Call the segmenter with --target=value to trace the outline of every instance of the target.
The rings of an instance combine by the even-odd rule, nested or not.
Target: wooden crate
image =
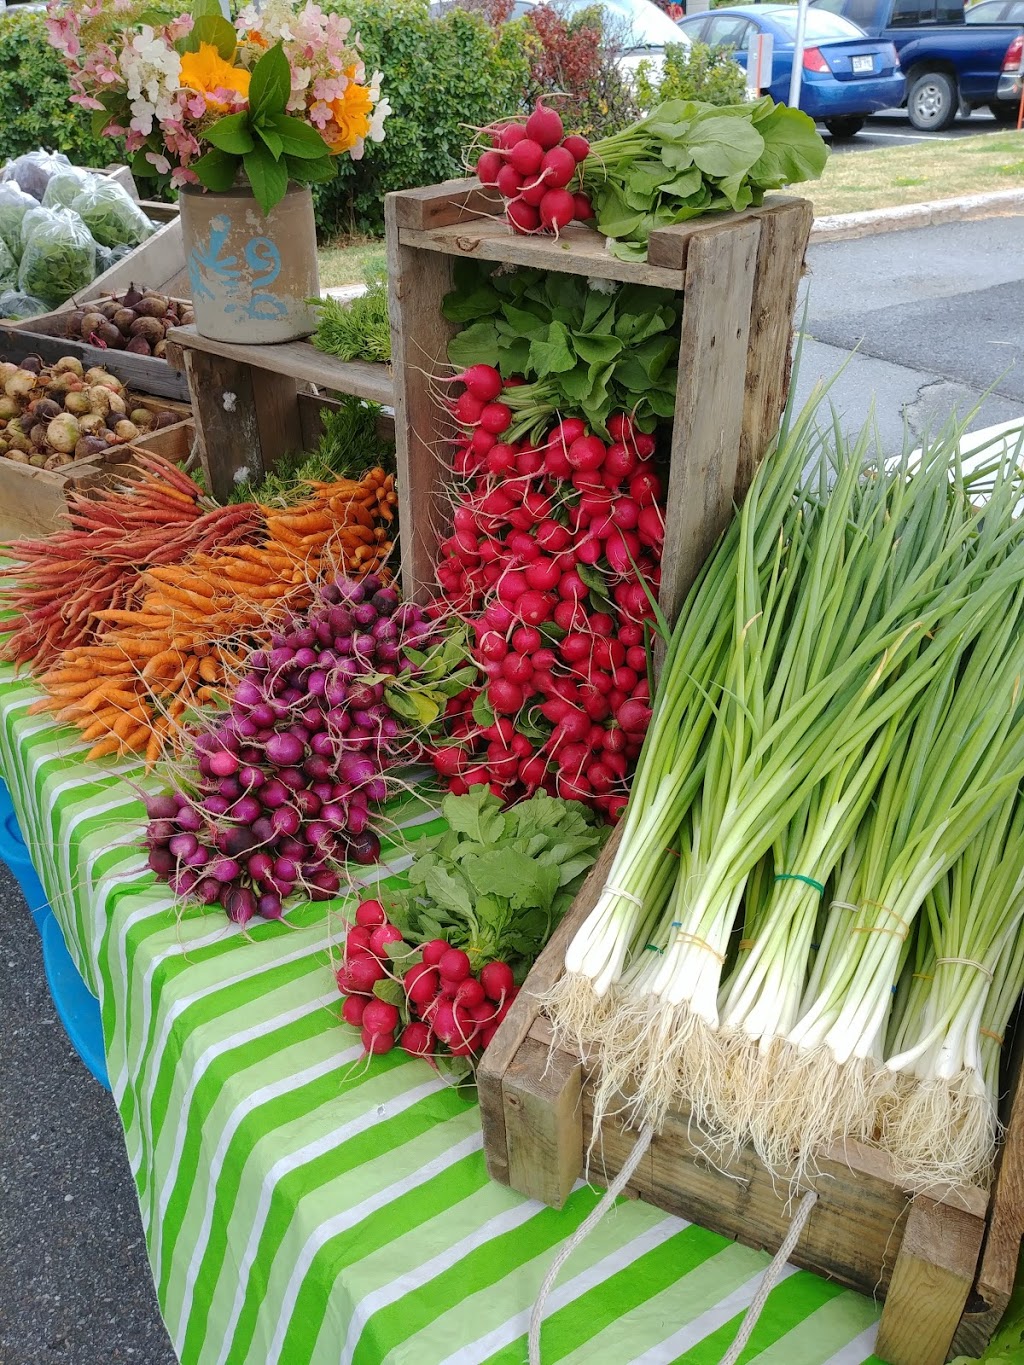
[[[941,1365],[949,1356],[979,1354],[992,1336],[1012,1293],[1024,1226],[1024,1098],[1016,1091],[993,1189],[949,1185],[914,1194],[895,1179],[886,1154],[849,1140],[820,1157],[816,1171],[800,1187],[817,1191],[818,1199],[791,1258],[792,1263],[884,1300],[876,1354],[892,1365]],[[592,1069],[587,1058],[552,1046],[552,1032],[538,1001],[561,978],[567,946],[599,898],[618,842],[616,830],[482,1058],[477,1075],[487,1168],[492,1178],[549,1205],[561,1207],[590,1157],[589,1178],[608,1185],[628,1157],[637,1136],[614,1118],[605,1119],[594,1141]],[[684,1109],[672,1114],[640,1163],[626,1193],[748,1245],[774,1252],[783,1240],[794,1212],[786,1182],[773,1180],[750,1148],[722,1157]]]
[[[572,226],[557,237],[514,235],[498,214],[500,203],[473,178],[424,189],[389,194],[386,206],[404,591],[422,600],[431,594],[437,542],[446,517],[444,486],[450,466],[442,451],[451,432],[424,376],[448,372],[446,347],[456,328],[441,315],[441,301],[452,286],[453,260],[465,257],[599,278],[660,286],[684,292],[679,378],[671,449],[666,539],[663,554],[661,602],[671,616],[751,479],[753,471],[777,429],[788,388],[793,310],[813,213],[808,201],[778,197],[747,213],[711,216],[651,233],[648,263],[621,262],[607,253],[602,237],[582,226]]]
[[[19,538],[38,538],[59,529],[67,507],[67,495],[71,491],[110,486],[130,467],[130,453],[133,447],[126,444],[54,470],[44,470],[0,456],[0,543]],[[156,412],[170,410],[182,420],[136,442],[136,448],[153,450],[169,459],[186,458],[191,445],[190,436],[193,430],[188,405],[157,398],[135,395],[137,404]]]
[[[103,348],[61,336],[61,328],[70,308],[63,306],[57,310],[0,326],[0,354],[21,350],[21,354],[11,354],[10,358],[18,361],[29,353],[39,354],[45,362],[52,363],[65,356],[78,357],[86,369],[99,364],[136,391],[187,402],[189,395],[187,379],[183,370],[177,369],[166,359]],[[11,338],[11,332],[23,334],[28,339],[23,343],[17,338]]]
[[[193,326],[169,331],[171,362],[185,371],[194,408],[200,455],[213,497],[224,498],[231,494],[238,472],[246,469],[248,479],[259,480],[284,453],[312,449],[320,434],[319,414],[324,407],[337,406],[322,391],[343,393],[390,407],[393,397],[391,376],[387,365],[342,361],[319,352],[307,342],[247,346],[201,337]],[[392,436],[392,423],[388,420],[385,435]]]

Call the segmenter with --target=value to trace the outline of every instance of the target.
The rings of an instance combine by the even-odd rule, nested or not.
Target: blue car
[[[906,84],[893,43],[868,37],[855,24],[838,15],[814,7],[807,12],[800,101],[800,108],[825,126],[836,140],[857,134],[869,114],[902,106]],[[762,93],[770,94],[776,102],[787,104],[795,49],[797,6],[790,4],[762,4],[718,9],[681,19],[678,25],[688,38],[716,48],[732,47],[737,61],[746,67],[749,40],[761,32],[773,37],[772,83]]]

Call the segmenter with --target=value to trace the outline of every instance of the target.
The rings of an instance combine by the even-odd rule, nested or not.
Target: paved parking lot
[[[853,138],[842,141],[833,141],[823,125],[820,130],[836,154],[843,154],[882,149],[888,147],[971,137],[998,131],[1001,127],[986,110],[982,110],[957,120],[951,128],[942,133],[920,133],[912,127],[905,113],[901,111],[871,116],[866,122],[864,129]]]

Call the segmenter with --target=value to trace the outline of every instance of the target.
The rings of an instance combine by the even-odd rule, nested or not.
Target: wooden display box
[[[111,447],[108,452],[74,462],[56,470],[44,470],[0,456],[0,543],[22,538],[35,538],[47,535],[60,528],[67,506],[67,493],[97,487],[109,487],[124,473],[133,449],[151,450],[177,462],[188,457],[193,429],[188,405],[136,395],[137,404],[156,412],[170,410],[180,417],[180,421],[144,437],[134,444]]]
[[[343,393],[390,407],[393,397],[391,374],[387,365],[343,361],[320,352],[307,342],[247,346],[201,337],[193,326],[169,331],[171,362],[185,372],[194,406],[199,451],[211,493],[222,500],[230,495],[238,475],[257,481],[286,453],[313,449],[320,435],[320,412],[326,407],[339,406],[322,391]],[[393,423],[387,418],[383,435],[393,437]]]
[[[757,464],[777,430],[788,389],[793,310],[814,210],[806,200],[775,197],[760,209],[741,214],[715,215],[651,233],[648,263],[620,262],[604,249],[604,238],[578,224],[558,236],[516,236],[498,215],[501,203],[474,178],[386,196],[386,211],[404,591],[421,600],[432,593],[436,547],[448,514],[444,488],[451,468],[446,443],[454,432],[436,401],[428,376],[451,373],[445,351],[456,326],[443,319],[440,303],[451,288],[453,261],[465,257],[611,280],[653,285],[684,292],[679,377],[671,450],[666,537],[663,553],[661,603],[670,616],[677,610],[691,581],[745,492]]]
[[[456,257],[465,257],[682,290],[684,299],[678,387],[671,446],[660,604],[672,620],[777,430],[788,389],[794,305],[813,213],[806,201],[771,197],[759,211],[709,217],[651,233],[648,263],[623,263],[608,255],[599,236],[579,225],[554,238],[514,236],[500,217],[500,204],[473,179],[389,196],[386,202],[404,588],[421,600],[433,593],[436,547],[450,513],[445,494],[451,428],[428,377],[450,373],[445,350],[455,329],[440,313]],[[795,1263],[886,1301],[877,1351],[893,1365],[941,1365],[951,1348],[973,1354],[988,1340],[1009,1299],[1021,1236],[1024,1110],[1017,1103],[993,1196],[978,1188],[943,1188],[913,1195],[899,1185],[884,1154],[853,1142],[826,1154],[810,1183],[819,1197],[792,1258]],[[551,1049],[551,1032],[537,1000],[561,976],[567,944],[596,901],[614,852],[615,834],[482,1059],[477,1075],[488,1170],[492,1177],[550,1205],[561,1206],[592,1153],[589,1176],[607,1183],[619,1171],[636,1137],[608,1119],[592,1146],[592,1093],[587,1058]],[[688,1114],[679,1111],[669,1121],[636,1171],[628,1192],[731,1237],[774,1252],[785,1237],[794,1210],[784,1181],[776,1184],[750,1149],[728,1160],[713,1158]]]
[[[188,383],[183,370],[175,368],[167,359],[104,348],[64,337],[61,332],[70,308],[65,304],[59,309],[9,324],[9,328],[0,329],[0,352],[21,351],[11,359],[19,360],[29,353],[39,354],[47,364],[68,356],[78,357],[86,369],[100,365],[136,391],[186,402],[189,396]],[[27,339],[11,338],[10,332],[21,334]]]

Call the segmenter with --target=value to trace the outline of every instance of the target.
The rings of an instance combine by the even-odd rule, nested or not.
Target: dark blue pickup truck
[[[952,125],[960,107],[988,107],[1001,121],[1015,120],[1021,95],[1024,42],[1021,24],[965,24],[963,0],[813,0],[814,6],[847,18],[873,37],[885,39],[895,44],[907,84],[906,104],[911,124],[923,131],[939,131]]]

